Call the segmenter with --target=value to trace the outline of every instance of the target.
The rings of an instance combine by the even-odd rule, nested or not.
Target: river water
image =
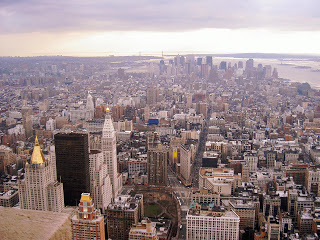
[[[260,63],[264,65],[271,65],[273,72],[273,68],[277,68],[279,78],[287,79],[294,82],[298,82],[302,83],[306,82],[310,84],[312,88],[320,89],[320,62],[312,60],[306,59],[286,59],[282,60],[278,59],[254,59],[254,64],[255,68]],[[239,61],[243,61],[245,68],[245,63],[247,59],[241,58],[221,58],[215,57],[213,60],[213,64],[219,65],[220,62],[223,61],[231,62],[233,66],[233,64]]]

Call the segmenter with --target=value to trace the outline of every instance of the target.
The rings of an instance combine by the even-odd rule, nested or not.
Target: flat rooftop
[[[71,224],[69,217],[70,215],[66,213],[59,213],[43,211],[25,210],[20,209],[16,208],[12,208],[0,207],[0,233],[1,239],[19,240],[24,239],[44,240],[47,239],[72,239]]]

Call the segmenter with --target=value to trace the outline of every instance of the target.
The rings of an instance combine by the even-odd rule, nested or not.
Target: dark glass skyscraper
[[[206,56],[206,63],[209,67],[210,66],[211,69],[212,67],[213,61],[212,56]]]
[[[55,142],[56,159],[57,171],[57,178],[63,183],[64,189],[64,193],[65,205],[76,206],[79,202],[79,197],[83,193],[90,192],[89,162],[88,143],[88,134],[78,133],[59,133],[54,136]]]

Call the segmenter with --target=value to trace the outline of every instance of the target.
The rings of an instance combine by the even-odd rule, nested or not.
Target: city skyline
[[[136,55],[141,52],[147,54],[166,52],[215,53],[236,53],[251,52],[320,54],[320,50],[316,44],[320,40],[319,15],[316,10],[320,6],[318,2],[311,0],[302,2],[298,1],[248,1],[244,2],[234,1],[199,1],[195,2],[169,1],[142,1],[136,2],[124,1],[113,3],[100,1],[80,2],[68,1],[68,3],[32,0],[30,1],[1,1],[0,6],[0,35],[2,42],[0,49],[0,56],[28,56],[51,55],[91,56],[122,55]]]

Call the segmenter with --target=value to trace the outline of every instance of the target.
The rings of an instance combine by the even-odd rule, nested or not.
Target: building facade
[[[103,160],[103,153],[99,150],[91,150],[89,156],[90,168],[89,166],[90,178],[90,192],[93,199],[94,205],[95,203],[96,208],[101,209],[102,213],[106,213],[105,212],[112,199],[112,187],[110,178],[108,174],[107,167]]]
[[[187,216],[187,240],[194,240],[198,239],[200,240],[204,239],[209,240],[228,240],[239,240],[239,226],[240,218],[232,211],[226,211],[219,207],[207,208],[206,210],[202,207],[196,205],[195,208],[189,210]]]
[[[166,148],[158,141],[156,141],[150,144],[149,145],[147,155],[148,180],[148,184],[151,185],[167,185],[168,181],[167,170],[167,166],[168,152]]]
[[[129,237],[129,232],[132,225],[137,223],[141,220],[144,215],[143,208],[143,194],[137,194],[133,197],[126,195],[120,195],[114,199],[114,202],[109,205],[106,213],[107,223],[107,231],[109,239],[127,240]]]

